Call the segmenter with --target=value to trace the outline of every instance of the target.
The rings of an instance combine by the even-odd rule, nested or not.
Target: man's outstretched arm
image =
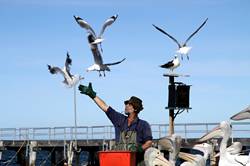
[[[93,99],[100,109],[101,109],[105,112],[107,112],[109,106],[100,98],[97,96],[94,98]]]
[[[100,109],[101,109],[105,112],[107,112],[109,106],[100,98],[97,96],[95,91],[93,90],[92,85],[90,82],[88,86],[81,85],[80,84],[78,88],[80,92],[81,93],[86,95],[93,99]]]

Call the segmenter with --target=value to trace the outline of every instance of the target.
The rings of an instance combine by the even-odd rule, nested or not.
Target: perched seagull
[[[51,74],[55,74],[59,73],[63,75],[64,79],[63,83],[67,85],[66,86],[70,88],[77,84],[80,80],[85,79],[79,75],[72,75],[70,72],[70,65],[72,65],[72,59],[71,59],[69,54],[67,51],[67,56],[66,58],[65,65],[62,69],[58,67],[54,67],[50,65],[46,65],[48,66],[48,69]]]
[[[74,16],[75,19],[78,24],[83,28],[87,30],[87,32],[92,34],[94,38],[94,41],[91,43],[89,44],[100,44],[102,43],[104,39],[103,36],[105,29],[109,26],[114,23],[118,16],[117,14],[113,16],[112,16],[105,21],[100,32],[98,36],[96,34],[92,27],[88,23],[78,16]],[[101,49],[102,51],[102,48]]]
[[[231,124],[227,121],[222,121],[220,124],[211,131],[200,138],[199,141],[203,142],[212,138],[218,137],[222,137],[222,140],[220,144],[220,153],[219,166],[242,166],[242,165],[246,166],[250,166],[249,156],[248,155],[244,155],[234,154],[230,153],[227,149],[227,143],[231,135],[232,129],[232,128]]]
[[[172,36],[160,28],[153,24],[154,27],[161,32],[166,35],[175,42],[178,46],[178,50],[176,52],[180,54],[181,54],[182,60],[183,58],[182,56],[184,55],[188,56],[187,57],[188,60],[189,58],[188,54],[192,47],[188,47],[187,44],[187,43],[200,29],[204,26],[208,19],[208,18],[197,28],[199,29],[195,29],[197,30],[193,32],[186,40],[183,44],[181,44]]]
[[[231,117],[232,120],[237,120],[235,121],[240,120],[250,119],[250,106],[248,106],[248,107],[236,114]]]
[[[160,66],[160,67],[164,68],[169,69],[173,72],[173,70],[179,66],[180,66],[180,62],[178,56],[179,55],[175,55],[173,60],[170,61]]]
[[[160,150],[159,150],[155,148],[152,147],[148,148],[145,152],[144,157],[145,165],[148,166],[174,166],[173,164],[166,159],[164,158],[163,154],[161,154]]]
[[[124,61],[125,59],[125,58],[120,61],[117,62],[104,64],[103,61],[101,54],[98,48],[98,45],[97,44],[93,44],[93,43],[95,39],[95,38],[92,33],[89,33],[88,36],[88,41],[90,45],[91,50],[94,57],[94,61],[95,63],[91,66],[88,68],[87,67],[87,71],[97,71],[99,72],[99,76],[102,76],[101,73],[102,70],[105,78],[105,71],[110,71],[110,70],[109,66],[114,65],[116,65]]]

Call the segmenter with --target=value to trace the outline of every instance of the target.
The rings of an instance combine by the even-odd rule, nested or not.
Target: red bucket
[[[100,151],[98,152],[99,158],[100,166],[135,166],[136,164],[136,154],[135,152],[127,151]]]

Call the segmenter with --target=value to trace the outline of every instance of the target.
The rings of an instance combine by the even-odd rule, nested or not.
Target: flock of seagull
[[[126,59],[124,58],[119,61],[111,63],[104,63],[103,60],[102,55],[101,53],[103,52],[102,45],[101,45],[104,40],[103,36],[106,29],[106,28],[114,23],[118,17],[118,15],[114,15],[107,19],[104,23],[98,37],[92,27],[84,20],[80,17],[78,16],[74,16],[75,21],[79,24],[79,26],[87,31],[87,40],[94,58],[94,64],[87,68],[87,72],[90,71],[97,71],[99,72],[99,76],[102,76],[101,72],[103,72],[103,76],[105,76],[105,71],[110,71],[110,70],[109,66],[116,65],[124,61]],[[72,64],[72,60],[70,57],[69,53],[67,53],[66,60],[64,67],[61,68],[56,66],[47,65],[48,69],[51,74],[60,74],[64,77],[64,81],[63,82],[66,86],[70,88],[74,86],[79,83],[80,80],[84,79],[84,78],[78,75],[72,75],[70,72],[70,67]],[[101,51],[99,49],[100,46]]]
[[[242,150],[242,142],[234,142],[230,145],[228,144],[232,131],[232,126],[229,120],[227,121],[223,121],[217,126],[213,129],[204,135],[195,142],[198,143],[188,148],[202,152],[201,154],[192,154],[185,152],[181,152],[181,147],[185,148],[186,144],[182,142],[181,137],[175,134],[160,139],[158,143],[158,149],[153,147],[149,148],[145,153],[144,157],[146,166],[173,166],[177,165],[184,166],[207,166],[208,159],[219,157],[219,161],[218,166],[250,166],[250,154],[245,154]],[[241,120],[250,119],[250,105],[248,107],[236,114],[229,119],[237,121]],[[214,154],[214,148],[213,144],[205,143],[214,138],[222,138],[219,147],[219,153]],[[169,159],[166,159],[160,150],[165,150],[169,152]],[[181,158],[182,162],[177,164],[177,160],[180,160]]]
[[[79,26],[87,31],[87,40],[90,48],[93,55],[94,60],[94,64],[87,68],[87,72],[92,71],[97,71],[99,72],[99,76],[102,76],[102,72],[104,77],[105,77],[105,71],[110,71],[110,66],[119,64],[125,60],[127,58],[123,58],[122,60],[116,62],[110,63],[105,63],[103,62],[102,53],[103,53],[102,44],[104,40],[103,36],[106,29],[110,26],[117,20],[118,16],[117,14],[113,16],[112,16],[105,21],[103,25],[99,34],[97,35],[96,33],[89,23],[78,16],[73,16],[75,20]],[[175,56],[174,54],[174,59],[160,66],[160,67],[168,69],[173,72],[173,70],[179,66],[180,66],[180,61],[178,57],[180,55],[183,60],[183,55],[187,57],[188,60],[189,58],[188,53],[190,52],[191,48],[190,46],[187,46],[187,44],[192,37],[205,25],[208,19],[206,19],[186,40],[186,41],[182,44],[172,36],[170,34],[153,24],[154,27],[161,32],[174,41],[178,46],[178,51],[177,49]],[[72,64],[72,60],[70,57],[69,53],[67,53],[66,61],[64,67],[60,68],[60,67],[48,65],[48,69],[51,74],[60,74],[64,77],[64,81],[63,82],[66,86],[71,88],[72,87],[79,83],[79,81],[83,79],[84,78],[79,75],[72,75],[70,72],[70,67]]]
[[[95,32],[88,23],[81,18],[77,16],[74,16],[74,17],[76,21],[80,26],[81,27],[87,30],[88,35],[87,36],[88,42],[90,46],[92,53],[94,57],[94,61],[95,63],[86,70],[89,71],[99,71],[99,76],[102,76],[100,72],[103,71],[103,75],[105,76],[105,71],[110,71],[110,70],[109,66],[114,65],[116,65],[124,61],[125,59],[125,58],[120,61],[112,63],[108,63],[104,64],[103,61],[101,54],[99,50],[98,45],[99,43],[101,50],[101,52],[103,52],[102,49],[101,44],[104,40],[103,35],[106,28],[111,25],[115,22],[118,16],[119,15],[115,15],[113,16],[112,16],[105,21],[102,27],[100,34],[97,36]]]
[[[208,19],[207,17],[206,20],[190,35],[182,45],[177,39],[176,39],[168,33],[162,29],[157,26],[153,24],[153,25],[156,29],[164,34],[175,42],[178,46],[178,48],[175,55],[174,54],[174,59],[160,66],[160,67],[164,68],[169,69],[172,71],[179,66],[180,66],[180,62],[178,56],[179,55],[180,55],[182,60],[183,60],[183,56],[187,56],[188,61],[189,59],[189,53],[192,47],[188,46],[187,47],[188,40],[189,42],[191,38],[205,25]]]

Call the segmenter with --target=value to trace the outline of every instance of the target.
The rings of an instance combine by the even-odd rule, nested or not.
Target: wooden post
[[[170,135],[174,134],[174,108],[170,108],[169,111],[169,135],[172,136]],[[175,84],[174,81],[174,76],[169,76],[169,83],[170,85],[174,85]]]
[[[74,143],[75,142],[71,141],[70,142],[67,146],[67,154],[68,166],[72,166],[73,162],[74,153],[73,149],[73,145]]]
[[[0,141],[0,160],[2,160],[2,152],[4,149],[3,141]]]
[[[29,152],[29,166],[35,166],[36,158],[36,154],[37,154],[36,150],[33,149],[36,147],[37,147],[37,141],[31,141],[30,144],[29,149],[30,147]]]
[[[26,152],[25,148],[21,148],[18,154],[17,155],[17,163],[18,163],[23,166],[28,166],[28,162],[26,162],[25,152]]]

